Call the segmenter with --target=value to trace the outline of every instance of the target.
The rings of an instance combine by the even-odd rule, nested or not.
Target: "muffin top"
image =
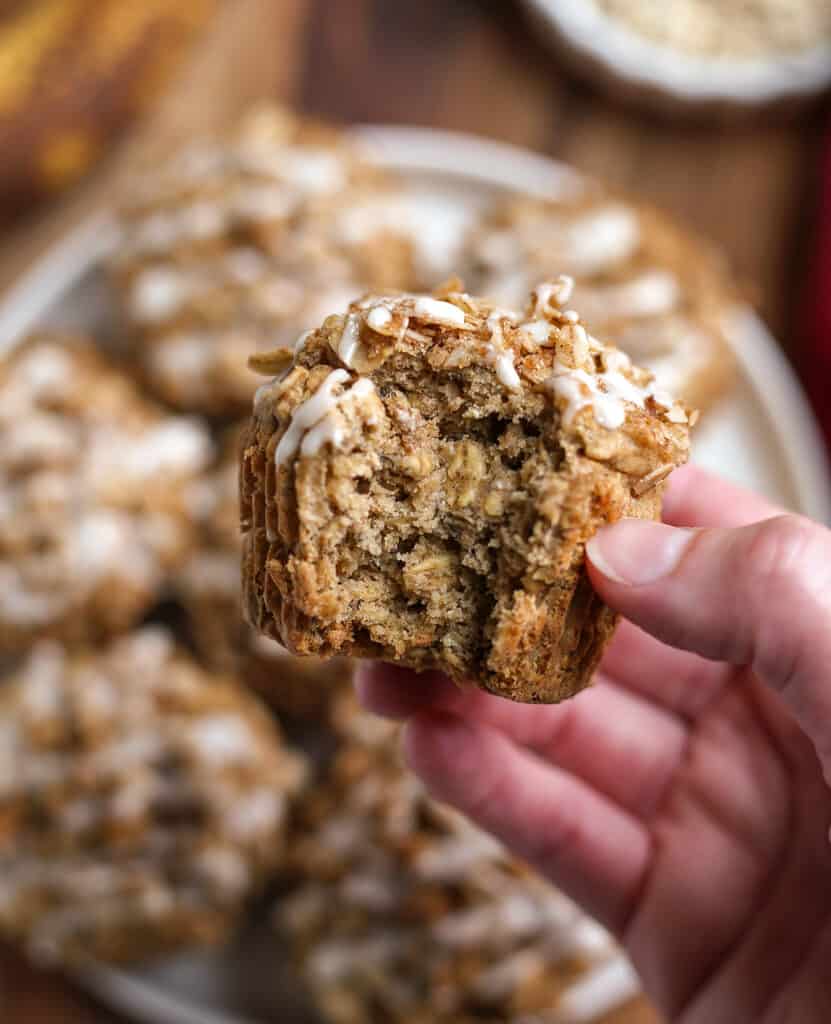
[[[560,442],[579,444],[586,454],[634,476],[643,463],[642,452],[664,454],[666,463],[687,452],[689,412],[615,346],[603,344],[590,334],[574,310],[566,308],[574,283],[564,276],[537,286],[523,314],[466,294],[455,281],[434,295],[392,294],[366,297],[352,304],[348,315],[329,317],[320,329],[301,336],[293,350],[281,349],[251,362],[265,372],[281,367],[276,378],[258,390],[254,404],[255,421],[278,420],[273,456],[278,472],[299,457],[315,455],[325,445],[347,451],[356,428],[381,436],[388,418],[412,432],[430,421],[447,433],[450,419],[469,424],[497,415],[507,422],[526,416],[553,422]]]

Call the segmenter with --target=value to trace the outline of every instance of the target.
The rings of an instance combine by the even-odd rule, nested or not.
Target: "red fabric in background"
[[[818,204],[815,241],[810,274],[803,349],[800,355],[800,369],[803,381],[812,401],[816,415],[821,425],[828,445],[831,451],[831,142],[826,148],[821,178],[823,188]]]

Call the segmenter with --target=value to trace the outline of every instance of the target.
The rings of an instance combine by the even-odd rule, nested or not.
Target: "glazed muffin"
[[[242,616],[240,562],[242,543],[239,521],[238,455],[240,440],[239,431],[234,429],[227,435],[220,460],[203,476],[194,492],[198,532],[197,546],[176,578],[176,591],[188,616],[189,632],[202,662],[215,671],[231,672],[256,691],[278,712],[291,716],[315,715],[323,720],[333,696],[351,683],[352,667],[347,659],[294,658],[276,641],[256,633]]]
[[[106,650],[70,653],[56,643],[39,643],[0,693],[0,798],[3,826],[0,836],[0,933],[39,960],[73,963],[83,959],[134,960],[195,943],[214,942],[229,934],[245,905],[280,861],[287,801],[303,781],[304,761],[283,747],[273,721],[250,696],[229,680],[207,674],[173,646],[170,636],[160,629],[147,628],[122,637]]]
[[[331,311],[345,309],[351,297],[367,287],[409,287],[417,274],[414,234],[396,229],[394,188],[361,158],[355,147],[335,128],[298,118],[281,109],[268,107],[251,112],[228,138],[192,145],[175,155],[168,166],[143,174],[123,203],[121,239],[113,259],[113,270],[136,360],[150,388],[164,400],[183,410],[222,416],[246,410],[257,382],[246,366],[252,351],[288,342]]]
[[[466,270],[478,291],[510,309],[523,302],[530,287],[554,273],[565,272],[575,279],[574,303],[594,331],[618,344],[636,363],[654,372],[658,385],[703,411],[727,390],[732,377],[733,363],[724,333],[726,317],[736,303],[723,262],[709,246],[679,229],[660,213],[607,193],[601,186],[587,180],[583,187],[551,200],[513,199],[496,203],[473,230],[468,240]]]
[[[326,778],[299,804],[292,844],[293,885],[276,910],[276,921],[288,939],[292,956],[325,1024],[472,1024],[483,1021],[501,1024],[536,1021],[611,1022],[619,1018],[607,1015],[629,1002],[638,990],[635,975],[606,932],[557,891],[516,861],[495,841],[448,808],[429,799],[419,781],[400,766],[392,729],[351,706],[348,710],[346,736]]]
[[[538,286],[524,314],[510,312],[464,293],[456,281],[436,296],[392,295],[369,297],[353,304],[347,316],[331,316],[293,352],[275,351],[269,368],[278,375],[259,389],[242,450],[243,581],[245,610],[252,624],[297,654],[324,657],[340,654],[382,659],[421,669],[435,668],[506,698],[530,702],[560,701],[586,686],[617,621],[591,589],[585,566],[585,543],[600,526],[624,516],[658,517],[665,478],[689,455],[689,414],[619,350],[599,342],[566,306],[572,282],[565,278]]]
[[[93,639],[130,627],[157,600],[168,575],[183,563],[192,544],[193,519],[188,490],[211,457],[211,442],[203,426],[192,420],[168,415],[142,397],[131,380],[104,359],[85,340],[52,334],[32,338],[0,362],[0,425],[5,443],[0,448],[0,652],[19,650],[36,638]]]

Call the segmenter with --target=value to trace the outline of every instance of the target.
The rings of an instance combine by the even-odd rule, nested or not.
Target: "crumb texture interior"
[[[434,667],[508,697],[530,701],[561,700],[586,684],[614,625],[614,615],[595,597],[584,571],[584,543],[600,524],[625,515],[656,516],[663,479],[688,451],[687,415],[620,353],[597,342],[561,303],[567,295],[567,282],[540,288],[526,314],[515,314],[479,301],[452,287],[439,297],[383,296],[364,300],[302,340],[289,367],[259,391],[243,457],[243,526],[247,531],[245,575],[248,615],[257,626],[301,655],[351,654],[400,662],[422,669]]]

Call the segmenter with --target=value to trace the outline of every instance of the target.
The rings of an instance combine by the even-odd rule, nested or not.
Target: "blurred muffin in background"
[[[469,235],[463,274],[475,290],[507,308],[522,308],[527,293],[540,281],[562,272],[575,278],[574,303],[596,333],[620,346],[635,362],[655,373],[658,385],[702,411],[724,393],[732,378],[733,362],[725,336],[726,319],[734,303],[733,285],[722,259],[711,247],[682,230],[662,214],[612,193],[587,178],[582,189],[545,200],[518,198],[495,203]]]
[[[301,332],[331,313],[343,311],[351,300],[366,290],[416,286],[420,271],[413,218],[402,227],[399,193],[381,172],[363,160],[352,140],[334,127],[298,117],[281,108],[267,106],[250,112],[227,137],[188,145],[160,169],[147,169],[137,176],[123,203],[121,242],[113,258],[113,271],[137,364],[151,390],[177,408],[217,416],[247,412],[258,380],[246,364],[251,353],[293,343]]]
[[[296,804],[287,866],[293,870],[293,882],[275,910],[275,921],[287,938],[288,950],[325,1024],[463,1024],[542,1021],[623,1022],[620,1008],[637,993],[637,978],[609,935],[559,892],[510,855],[508,851],[453,810],[429,798],[421,782],[400,763],[396,727],[357,708],[354,698],[341,698],[337,723],[340,745],[323,779]]]
[[[61,963],[92,959],[134,961],[188,945],[219,941],[237,924],[248,899],[260,889],[284,856],[283,837],[289,802],[305,781],[306,760],[283,745],[276,723],[252,696],[231,680],[204,672],[159,628],[145,628],[123,636],[106,649],[69,652],[54,642],[37,644],[0,694],[0,934],[21,946],[35,959]]]
[[[93,0],[31,0],[27,3],[0,4],[0,147],[4,155],[0,176],[0,218],[14,216],[27,204],[64,188],[88,171],[122,129],[158,95],[195,36],[217,6],[217,0]]]
[[[212,456],[212,442],[205,427],[195,419],[168,415],[140,394],[134,382],[103,357],[87,339],[52,332],[32,337],[0,362],[0,654],[23,650],[35,640],[50,637],[72,642],[94,641],[132,626],[159,597],[170,576],[183,562],[194,543],[191,489]]]

